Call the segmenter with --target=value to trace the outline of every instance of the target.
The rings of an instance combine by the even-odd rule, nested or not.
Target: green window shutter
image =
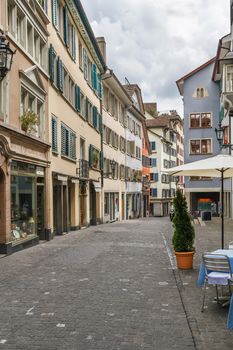
[[[99,72],[97,75],[97,90],[99,98],[102,98],[102,80],[101,75]]]
[[[51,45],[50,44],[49,53],[49,69],[50,79],[53,83],[54,81],[54,59],[55,55],[53,46]]]
[[[102,151],[100,153],[100,169],[103,170],[104,168],[104,155]]]
[[[89,100],[87,96],[86,98],[86,115],[85,113],[86,117],[86,120],[89,121]]]
[[[84,72],[84,76],[85,80],[88,80],[88,57],[87,52],[85,48],[83,48],[83,62]]]
[[[76,83],[75,88],[75,107],[78,112],[82,111],[81,110],[81,95],[80,88]]]
[[[69,157],[75,160],[76,160],[76,134],[72,132],[70,132],[70,136],[69,151]]]
[[[72,56],[75,60],[76,58],[76,36],[75,27],[76,26],[72,25]]]
[[[97,113],[98,115],[97,107],[95,106],[93,106],[93,125],[97,130]]]
[[[103,129],[102,116],[101,114],[98,114],[99,122],[99,132],[102,133]]]
[[[92,88],[95,90],[97,90],[97,69],[95,64],[92,64]]]
[[[61,154],[64,155],[66,154],[66,129],[64,125],[62,123],[61,128]]]
[[[63,13],[64,27],[64,41],[66,45],[67,47],[69,43],[69,31],[68,22],[69,24],[68,19],[68,15],[66,5],[63,9]]]
[[[57,62],[57,86],[60,91],[63,92],[63,85],[64,87],[63,80],[63,66],[62,61],[59,56]]]
[[[57,6],[58,8],[57,0],[52,0],[52,22],[55,27],[57,27],[58,23],[57,14]]]
[[[57,152],[57,122],[56,118],[52,117],[52,150]]]
[[[89,150],[89,166],[92,166],[93,162],[93,149],[94,149],[92,145],[90,143]]]

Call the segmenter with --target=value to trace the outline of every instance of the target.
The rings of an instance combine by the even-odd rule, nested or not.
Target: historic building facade
[[[96,40],[85,14],[80,1],[62,1],[52,0],[52,6],[48,6],[49,28],[49,73],[50,77],[49,94],[50,141],[52,146],[51,184],[51,221],[54,234],[60,234],[93,224],[102,222],[101,169],[103,162],[103,157],[101,149],[102,118],[101,111],[102,87],[101,77],[105,70],[105,64]]]
[[[177,85],[184,102],[184,135],[185,139],[184,150],[184,162],[186,163],[216,155],[220,152],[219,144],[216,139],[215,130],[219,122],[220,103],[219,102],[219,86],[212,80],[213,70],[215,63],[215,57],[196,69],[178,80]],[[220,184],[218,179],[202,177],[185,177],[185,194],[187,198],[190,211],[197,212],[200,216],[202,211],[211,210],[213,214],[219,214],[219,196]]]
[[[10,1],[2,0],[0,4],[1,21],[0,25],[10,43],[11,49],[16,50],[13,60],[12,69],[0,84],[0,192],[1,196],[0,207],[0,253],[9,253],[34,244],[38,243],[39,239],[50,239],[51,229],[49,213],[50,207],[49,189],[50,185],[50,151],[48,127],[48,77],[47,72],[48,62],[47,58],[48,36],[48,19],[37,1]]]

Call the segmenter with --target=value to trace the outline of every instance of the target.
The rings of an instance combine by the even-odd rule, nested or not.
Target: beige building
[[[11,70],[0,84],[0,211],[0,253],[9,253],[37,243],[39,239],[50,239],[50,219],[48,214],[50,210],[49,186],[50,160],[50,146],[48,142],[48,98],[47,49],[48,33],[47,28],[48,20],[37,1],[29,1],[1,0],[0,5],[0,28],[4,31],[12,49],[16,50]]]
[[[118,220],[124,220],[126,217],[126,191],[125,180],[126,158],[126,120],[126,110],[132,103],[130,98],[113,72],[111,72],[110,75],[103,79],[103,141],[104,163],[103,176],[104,174],[104,222],[110,222]]]
[[[50,21],[48,27],[49,35],[49,72],[50,76],[49,95],[49,131],[52,148],[51,183],[51,213],[52,231],[56,234],[61,234],[82,227],[102,222],[101,169],[103,162],[101,147],[102,118],[101,113],[102,84],[101,77],[105,69],[105,64],[95,38],[80,1],[62,1],[52,0],[52,7],[48,5],[48,17]]]

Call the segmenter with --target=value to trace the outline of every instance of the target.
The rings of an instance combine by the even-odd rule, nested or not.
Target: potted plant
[[[193,265],[194,245],[195,232],[188,212],[186,200],[182,193],[180,189],[178,189],[175,197],[173,201],[174,209],[174,215],[173,222],[174,232],[172,240],[173,245],[175,252],[177,263],[177,267],[181,269],[192,269]]]
[[[32,111],[30,110],[26,110],[23,115],[20,117],[21,127],[23,131],[31,133],[32,132],[36,132],[37,130],[36,126],[40,125],[40,119],[38,115]]]

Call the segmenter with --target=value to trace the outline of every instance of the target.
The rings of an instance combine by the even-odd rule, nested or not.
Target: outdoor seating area
[[[219,249],[209,253],[210,252],[203,253],[202,260],[200,266],[198,279],[197,284],[200,287],[204,286],[203,299],[202,304],[201,311],[204,312],[205,306],[206,293],[207,285],[214,285],[216,289],[216,298],[217,304],[222,306],[226,306],[230,304],[228,315],[227,326],[228,329],[233,329],[233,299],[232,288],[233,280],[232,276],[233,266],[233,249]]]

